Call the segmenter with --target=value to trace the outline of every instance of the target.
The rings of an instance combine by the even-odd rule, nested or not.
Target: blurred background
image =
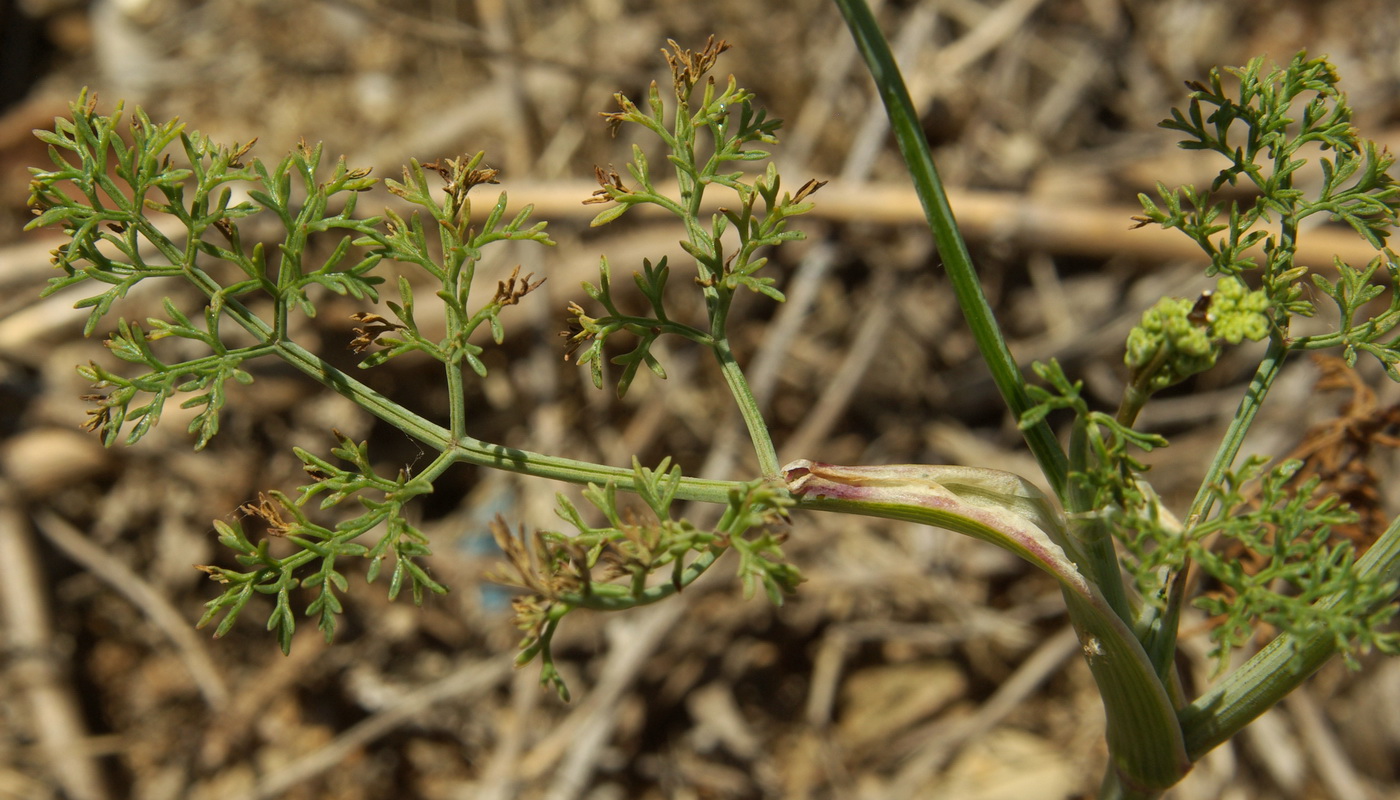
[[[845,463],[962,463],[1037,474],[967,337],[871,87],[837,12],[827,1],[443,0],[0,0],[0,659],[0,798],[220,798],[977,798],[1089,797],[1103,772],[1102,711],[1053,581],[993,547],[915,525],[798,514],[786,550],[809,580],[782,608],[743,598],[724,561],[685,595],[639,613],[570,615],[555,643],[575,700],[567,705],[539,687],[537,666],[516,670],[507,596],[481,579],[496,561],[484,532],[491,517],[557,530],[553,494],[577,489],[462,467],[417,509],[433,541],[432,574],[454,590],[417,608],[355,578],[338,640],[327,647],[308,619],[287,658],[261,628],[270,605],[256,599],[224,640],[192,628],[215,589],[191,564],[226,563],[211,526],[268,488],[294,489],[304,478],[291,446],[329,455],[332,427],[365,441],[385,474],[428,458],[417,445],[292,372],[265,364],[224,414],[222,434],[196,454],[176,408],[139,446],[107,450],[81,428],[87,388],[73,367],[104,355],[64,296],[41,300],[53,234],[25,234],[28,167],[49,164],[31,129],[49,127],[86,85],[106,112],[120,100],[229,142],[259,139],[254,154],[273,162],[303,138],[391,178],[406,164],[485,150],[514,206],[533,202],[559,246],[494,247],[479,275],[492,282],[518,265],[549,282],[506,315],[506,344],[486,351],[490,377],[467,388],[472,434],[497,443],[619,465],[673,456],[688,474],[745,479],[757,471],[719,376],[703,354],[675,343],[663,353],[669,381],[642,374],[623,401],[561,357],[565,309],[605,253],[619,276],[666,254],[685,276],[675,221],[638,214],[589,230],[593,167],[626,163],[632,132],[612,138],[598,113],[666,78],[665,40],[698,49],[711,33],[734,45],[719,63],[787,125],[774,155],[789,187],[826,178],[803,241],[772,254],[786,306],[749,297],[734,312],[735,345],[760,395],[782,456]],[[1209,285],[1185,237],[1130,228],[1138,191],[1210,180],[1221,164],[1183,151],[1155,124],[1185,98],[1183,82],[1260,54],[1284,62],[1302,47],[1335,60],[1365,136],[1400,143],[1400,17],[1385,0],[906,0],[879,4],[989,294],[1023,363],[1056,355],[1102,407],[1117,405],[1124,334],[1158,296],[1193,296]],[[1332,664],[1281,706],[1199,764],[1173,798],[1400,798],[1400,663],[1372,657],[1358,674]],[[1385,519],[1392,455],[1346,439],[1348,422],[1396,417],[1394,393],[1318,392],[1316,364],[1291,364],[1251,449],[1312,456],[1305,444],[1333,431],[1329,454],[1369,475],[1353,500]],[[1247,349],[1147,410],[1141,425],[1174,437],[1148,477],[1177,508],[1193,489],[1253,366]],[[445,413],[439,370],[406,357],[367,374],[366,381],[431,417]],[[355,302],[332,297],[296,336],[347,366]],[[1208,619],[1184,626],[1182,671],[1197,688],[1210,681]],[[1304,236],[1305,259],[1367,258],[1344,238],[1322,229]],[[122,312],[137,319],[156,310],[160,295],[139,295]],[[391,201],[383,192],[360,201],[366,214]]]

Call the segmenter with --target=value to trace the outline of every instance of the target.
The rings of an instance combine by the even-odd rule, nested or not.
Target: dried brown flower
[[[356,336],[349,344],[348,348],[357,353],[361,353],[377,342],[378,337],[389,332],[403,329],[404,326],[392,322],[377,314],[366,312],[356,312],[349,317],[363,325],[353,329]]]
[[[519,279],[520,266],[516,265],[507,281],[498,281],[498,287],[493,301],[503,307],[517,304],[526,295],[537,288],[545,282],[545,277],[531,283],[532,273],[528,273],[523,279]]]

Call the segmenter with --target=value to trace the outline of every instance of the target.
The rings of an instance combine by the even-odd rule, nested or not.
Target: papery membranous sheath
[[[991,542],[1009,550],[1045,570],[1080,593],[1088,594],[1089,586],[1074,560],[1065,517],[1058,504],[1027,480],[1012,473],[990,469],[950,465],[839,466],[802,459],[786,464],[781,471],[790,491],[802,498],[829,498],[881,506],[888,512],[880,516],[897,516],[903,508],[907,518],[933,524]]]
[[[1097,681],[1107,713],[1107,737],[1119,777],[1129,785],[1162,788],[1174,785],[1190,767],[1176,711],[1141,644],[1095,586],[1078,567],[1066,517],[1055,502],[1023,477],[999,470],[943,465],[840,466],[798,459],[781,470],[789,490],[800,499],[798,505],[923,523],[972,536],[1004,548],[1051,574],[1059,581],[1089,666]]]

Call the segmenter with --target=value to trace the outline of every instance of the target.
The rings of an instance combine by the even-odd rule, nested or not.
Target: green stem
[[[353,402],[359,407],[427,445],[441,452],[452,450],[459,461],[532,476],[580,484],[613,482],[620,490],[635,491],[634,475],[630,468],[612,467],[531,452],[481,440],[465,435],[455,437],[446,429],[406,409],[300,347],[289,342],[278,345],[278,355],[290,364]],[[734,481],[705,480],[685,477],[676,495],[679,499],[718,503],[727,503],[729,491],[742,485]]]
[[[1125,782],[1122,777],[1117,771],[1110,768],[1106,772],[1105,776],[1101,784],[1096,800],[1155,800],[1162,796],[1162,792],[1157,790],[1136,788]]]
[[[1037,557],[1035,551],[1019,552],[1007,534],[1010,525],[994,526],[967,509],[952,509],[895,498],[887,501],[855,499],[822,494],[833,490],[826,488],[802,497],[798,507],[916,522],[958,532],[993,543],[1019,554],[1057,578],[1105,708],[1108,741],[1115,781],[1133,791],[1119,795],[1126,798],[1150,798],[1178,781],[1190,769],[1177,712],[1150,659],[1126,623],[1091,583],[1065,566]]]
[[[734,292],[723,285],[724,261],[720,241],[711,236],[699,222],[704,192],[719,163],[716,155],[710,158],[703,169],[698,168],[695,149],[696,129],[690,117],[689,97],[678,97],[673,150],[679,158],[675,170],[684,208],[678,216],[685,224],[692,254],[705,254],[705,258],[695,257],[710,320],[709,344],[746,426],[762,475],[769,478],[779,478],[780,466],[769,430],[747,380],[730,347],[727,334],[727,319]],[[682,332],[687,338],[697,338]]]
[[[1289,348],[1281,334],[1275,333],[1259,365],[1202,481],[1191,506],[1183,530],[1187,532],[1209,516],[1214,499],[1211,489],[1221,484],[1225,473],[1233,464],[1254,421],[1270,389],[1280,373]],[[1185,600],[1186,572],[1166,577],[1170,582],[1168,599],[1164,610],[1145,602],[1134,625],[1165,681],[1175,653],[1177,627]]]
[[[777,478],[780,474],[780,467],[775,447],[758,403],[744,374],[731,351],[727,338],[716,339],[712,348],[741,415],[745,423],[759,463],[760,472],[764,477]]]
[[[445,363],[446,381],[450,414],[450,433],[453,438],[459,438],[465,435],[466,425],[466,402],[463,382],[464,378],[459,359],[453,359]]]
[[[348,399],[360,408],[439,452],[455,451],[453,457],[459,461],[544,478],[579,484],[604,484],[610,481],[622,490],[635,491],[635,478],[631,468],[614,467],[541,454],[484,441],[467,435],[454,436],[452,432],[405,408],[291,341],[272,342],[272,330],[263,320],[238,301],[229,300],[224,308],[244,329],[266,344],[285,362]],[[730,491],[743,485],[739,482],[684,477],[676,494],[677,499],[724,504],[728,502]]]
[[[1290,315],[1282,309],[1276,309],[1273,316],[1274,328],[1266,354],[1260,363],[1191,505],[1184,529],[1188,531],[1209,515],[1213,501],[1211,492],[1232,465],[1269,391],[1279,374],[1290,347],[1288,336]],[[1296,252],[1298,218],[1294,201],[1290,212],[1281,216],[1277,253],[1283,256],[1269,264],[1264,280],[1268,287],[1275,275],[1288,273],[1293,265],[1292,255]],[[1275,158],[1275,174],[1281,174],[1289,156],[1281,151]],[[1267,185],[1257,174],[1250,173],[1251,178],[1261,190],[1269,191]],[[1287,176],[1276,191],[1292,190],[1292,178]]]
[[[616,611],[653,604],[679,593],[706,572],[711,565],[725,552],[725,547],[703,551],[682,570],[678,579],[648,587],[639,592],[635,592],[626,584],[592,583],[588,594],[570,594],[562,596],[561,601],[569,606],[604,611]]]
[[[1149,387],[1151,379],[1163,366],[1168,358],[1167,346],[1161,345],[1146,365],[1134,370],[1120,400],[1120,405],[1115,417],[1116,421],[1126,427],[1131,428],[1151,395]]]
[[[1071,519],[1068,535],[1072,538],[1077,554],[1083,561],[1080,565],[1114,611],[1126,622],[1131,623],[1134,617],[1123,579],[1122,571],[1110,529],[1105,520],[1092,509],[1092,499],[1081,487],[1071,484],[1067,490],[1067,507],[1075,517]],[[1087,472],[1089,455],[1088,434],[1085,421],[1082,417],[1076,420],[1071,432],[1069,462],[1075,472]]]
[[[1282,336],[1277,334],[1271,338],[1269,346],[1254,375],[1201,483],[1186,520],[1185,530],[1189,530],[1208,516],[1213,502],[1212,487],[1218,485],[1235,460],[1267,394],[1280,373],[1289,349]]]
[[[603,465],[531,452],[464,436],[456,442],[457,458],[464,462],[536,477],[578,484],[593,484],[602,485],[612,481],[619,489],[631,492],[637,492],[634,474],[631,469]],[[730,492],[743,487],[743,482],[682,477],[674,497],[683,500],[723,504],[728,502]]]
[[[1273,640],[1252,658],[1178,713],[1184,732],[1187,752],[1192,760],[1198,760],[1215,747],[1227,741],[1257,717],[1278,703],[1338,652],[1335,640],[1324,633],[1307,639],[1285,634]],[[1400,582],[1400,518],[1397,518],[1354,566],[1361,581]],[[1319,602],[1323,609],[1332,607],[1342,595]],[[1379,603],[1367,613],[1396,600],[1393,595],[1389,601]]]
[[[1014,417],[1019,420],[1032,405],[1026,390],[1024,376],[1008,348],[986,298],[966,246],[959,231],[906,86],[888,44],[865,0],[835,0],[866,62],[889,115],[890,121],[961,309],[995,383]],[[1067,480],[1067,460],[1049,424],[1043,421],[1022,432],[1054,493],[1063,498]]]

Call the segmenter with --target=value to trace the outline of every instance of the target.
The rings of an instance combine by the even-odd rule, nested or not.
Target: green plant
[[[244,508],[272,537],[252,536],[239,521],[214,523],[240,567],[202,567],[222,588],[201,621],[223,635],[258,593],[274,597],[267,625],[289,649],[300,596],[328,640],[334,635],[351,557],[368,559],[369,582],[389,566],[388,595],[445,591],[420,563],[430,546],[404,510],[459,461],[586,485],[587,513],[561,495],[557,511],[572,533],[493,527],[507,560],[497,578],[516,587],[522,664],[538,656],[544,682],[568,696],[549,649],[559,622],[574,609],[618,610],[655,602],[682,590],[732,549],[747,592],[761,589],[776,604],[802,580],[780,551],[792,509],[815,509],[917,521],[966,533],[1012,551],[1058,579],[1105,705],[1111,761],[1101,796],[1153,797],[1182,778],[1192,762],[1276,702],[1329,657],[1400,646],[1400,637],[1388,631],[1400,570],[1400,524],[1393,524],[1362,558],[1327,535],[1350,514],[1314,482],[1293,483],[1296,464],[1238,457],[1241,443],[1284,359],[1291,353],[1336,346],[1349,363],[1369,352],[1396,378],[1397,260],[1383,245],[1400,203],[1388,156],[1357,137],[1330,64],[1301,55],[1273,72],[1258,62],[1211,78],[1166,125],[1187,135],[1185,146],[1219,152],[1230,163],[1210,190],[1162,188],[1139,221],[1181,229],[1201,244],[1219,278],[1215,291],[1198,299],[1165,298],[1148,311],[1126,346],[1129,379],[1117,413],[1094,411],[1055,361],[1035,367],[1045,386],[1031,385],[1012,361],[956,228],[889,49],[864,2],[838,0],[883,95],[956,293],[982,353],[1057,498],[1046,497],[1021,477],[979,468],[912,465],[847,467],[802,460],[782,467],[730,343],[729,312],[742,291],[783,301],[762,253],[800,236],[787,222],[809,210],[817,181],[785,193],[775,169],[745,170],[741,162],[762,162],[778,128],[731,77],[723,86],[708,74],[727,45],[713,40],[697,52],[670,45],[670,90],[653,85],[642,106],[619,94],[609,124],[638,126],[663,141],[674,191],[636,146],[627,173],[598,170],[598,226],[647,203],[679,220],[705,314],[695,320],[676,310],[667,260],[645,261],[634,275],[641,312],[615,291],[607,259],[585,291],[592,305],[572,304],[566,349],[601,389],[611,360],[621,395],[643,367],[666,377],[652,346],[663,334],[679,337],[712,354],[749,432],[760,474],[747,481],[698,480],[669,463],[618,468],[529,452],[473,437],[462,382],[487,371],[477,330],[502,343],[505,313],[540,284],[517,273],[485,292],[472,285],[483,248],[505,240],[552,244],[528,208],[507,220],[503,193],[479,225],[472,224],[471,192],[499,177],[477,156],[409,166],[388,188],[416,209],[412,215],[355,216],[356,199],[374,180],[341,162],[325,171],[320,148],[304,146],[274,166],[137,111],[122,138],[119,112],[102,116],[86,95],[45,139],[56,168],[34,172],[31,227],[60,225],[71,240],[56,251],[50,292],[96,283],[85,333],[95,333],[133,285],[158,278],[182,278],[203,296],[193,314],[171,299],[145,324],[119,318],[105,343],[130,374],[91,364],[79,370],[98,388],[88,424],[108,442],[136,443],[156,425],[168,400],[183,395],[198,449],[217,434],[228,381],[251,382],[250,361],[277,357],[424,444],[435,456],[391,476],[376,474],[365,444],[339,434],[331,459],[295,450],[312,480],[293,495],[271,491]],[[1135,452],[1166,446],[1165,438],[1133,427],[1153,393],[1211,367],[1223,346],[1268,341],[1258,372],[1183,522],[1178,522],[1148,485]],[[295,342],[290,317],[313,314],[325,290],[377,303],[386,261],[418,271],[445,308],[443,331],[430,333],[415,317],[415,283],[400,277],[386,316],[362,310],[353,346],[366,369],[409,354],[441,363],[451,412],[442,425],[394,403]],[[1199,698],[1183,698],[1173,670],[1179,614],[1192,601],[1221,619],[1215,638],[1221,659],[1266,623],[1281,632],[1267,647]],[[1321,212],[1348,223],[1378,249],[1364,269],[1337,263],[1335,281],[1294,261],[1300,220]],[[1302,281],[1337,305],[1338,325],[1327,335],[1293,336],[1292,318],[1315,313]],[[286,233],[274,252],[244,241],[239,224],[255,214],[271,215]],[[673,514],[677,499],[717,503],[724,509],[714,525],[700,526]],[[1219,540],[1261,555],[1263,567],[1248,571],[1218,549]],[[1321,188],[1311,195],[1293,184],[1310,155],[1320,167]],[[1058,410],[1073,416],[1068,452],[1060,447],[1047,419]],[[1192,565],[1213,579],[1212,591],[1193,600],[1187,592]],[[715,190],[729,193],[727,208],[704,219],[700,202]],[[1255,188],[1249,202],[1219,195],[1223,185],[1244,180]],[[311,506],[352,508],[330,527]],[[312,260],[310,243],[328,239],[329,256]],[[641,507],[625,505],[618,492],[634,493]]]

